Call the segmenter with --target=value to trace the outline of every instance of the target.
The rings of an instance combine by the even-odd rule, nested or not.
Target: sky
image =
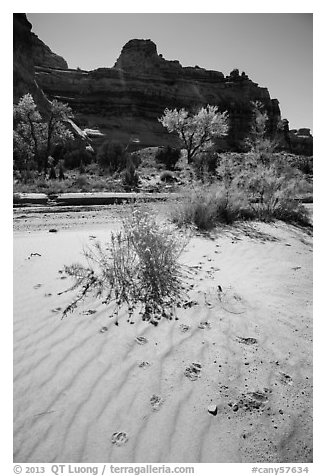
[[[269,90],[271,97],[279,100],[282,117],[290,120],[290,128],[308,127],[313,131],[313,14],[305,13],[103,13],[26,13],[33,26],[32,30],[56,53],[64,57],[70,67],[89,70],[101,67],[112,67],[119,55],[124,44],[134,38],[150,39],[156,43],[158,52],[166,59],[171,60],[178,59],[183,66],[197,66],[223,72],[226,76],[234,67],[246,72],[250,79]]]

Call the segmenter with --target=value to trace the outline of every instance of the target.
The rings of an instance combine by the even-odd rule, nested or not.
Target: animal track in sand
[[[96,313],[96,310],[92,309],[88,309],[88,310],[82,312],[81,314],[84,315],[91,315]]]
[[[143,345],[147,343],[148,343],[148,341],[145,337],[141,336],[139,336],[135,338],[135,340],[139,345]]]
[[[249,392],[246,394],[242,393],[242,397],[235,403],[231,402],[228,405],[233,409],[231,410],[236,411],[240,408],[242,408],[246,411],[258,410],[264,407],[268,400],[268,396],[271,392],[271,390],[267,388],[262,389],[264,390],[258,390],[253,392]]]
[[[179,325],[181,326],[179,326],[182,333],[184,333],[190,330],[191,327],[189,325],[181,324]]]
[[[151,365],[148,361],[143,361],[139,363],[138,366],[138,367],[143,368],[145,368]]]
[[[198,326],[199,329],[210,329],[211,327],[211,326],[210,322],[206,321],[201,321],[199,325]]]
[[[120,446],[124,445],[128,441],[128,437],[126,433],[124,432],[117,432],[113,434],[111,440],[112,444],[114,444],[118,446]]]
[[[248,345],[253,345],[258,343],[258,340],[256,338],[248,337],[249,338],[241,337],[237,336],[237,341],[240,343]]]
[[[58,307],[53,309],[52,308],[51,312],[56,313],[60,312],[62,309],[61,307]]]
[[[285,385],[293,385],[293,380],[291,376],[286,374],[282,372],[279,373],[280,382]]]
[[[192,363],[190,366],[185,369],[184,375],[189,379],[193,381],[197,380],[198,379],[200,375],[201,369],[202,368],[200,363]]]
[[[163,403],[164,402],[163,398],[157,395],[153,395],[150,400],[150,404],[151,404],[153,412],[154,411],[158,411]]]

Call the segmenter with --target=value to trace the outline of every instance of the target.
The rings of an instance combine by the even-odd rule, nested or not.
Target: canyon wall
[[[114,66],[110,68],[104,67],[89,71],[69,69],[67,64],[63,58],[55,54],[35,35],[31,31],[31,25],[21,14],[17,14],[18,34],[14,35],[14,99],[22,95],[23,90],[35,83],[37,88],[42,90],[50,100],[55,98],[70,105],[75,113],[76,122],[82,127],[101,130],[106,138],[127,142],[132,137],[137,137],[143,147],[153,145],[178,144],[177,138],[170,135],[157,120],[163,113],[165,108],[185,108],[191,111],[208,104],[218,105],[221,111],[228,111],[230,118],[230,127],[229,134],[224,144],[230,148],[237,148],[248,134],[252,117],[251,101],[259,101],[263,103],[269,117],[269,133],[274,134],[281,115],[277,99],[271,99],[267,88],[259,86],[246,75],[235,70],[227,76],[220,72],[208,70],[198,67],[184,67],[176,60],[166,60],[157,51],[156,45],[150,40],[135,39],[128,42],[122,49],[121,53]],[[20,78],[26,79],[24,88]]]

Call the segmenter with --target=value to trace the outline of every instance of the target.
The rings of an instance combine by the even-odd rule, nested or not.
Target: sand
[[[112,309],[90,296],[75,312],[62,320],[61,313],[74,294],[57,294],[70,285],[59,271],[64,265],[83,260],[82,248],[96,239],[102,240],[119,227],[119,217],[100,223],[83,223],[79,226],[59,227],[57,232],[49,232],[51,224],[46,220],[33,228],[27,214],[27,223],[14,232],[14,462],[143,462],[195,463],[200,462],[312,462],[312,238],[310,233],[280,222],[275,224],[249,224],[238,227],[224,227],[209,237],[193,236],[182,260],[193,269],[194,277],[190,300],[194,301],[187,309],[177,309],[177,321],[162,320],[157,328],[136,318],[133,325],[127,323],[127,316],[120,316],[118,327],[110,316]]]

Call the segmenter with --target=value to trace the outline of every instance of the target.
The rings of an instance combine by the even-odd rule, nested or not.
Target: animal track
[[[245,337],[241,337],[237,336],[237,341],[240,343],[248,345],[253,345],[258,343],[258,340],[254,338],[250,337],[246,338]]]
[[[148,343],[148,341],[145,337],[141,336],[139,336],[135,338],[135,340],[139,345],[143,345],[147,343]]]
[[[286,374],[282,372],[279,373],[280,378],[280,382],[285,385],[291,385],[293,384],[293,380],[291,376]]]
[[[202,368],[200,363],[193,363],[188,367],[186,368],[184,373],[187,378],[193,381],[197,380],[198,379],[200,375],[201,369]]]
[[[164,402],[163,398],[157,395],[153,395],[150,400],[150,404],[151,404],[153,412],[154,411],[158,411],[163,403]]]
[[[189,330],[190,330],[190,326],[182,324],[180,324],[180,328],[181,332],[185,333],[186,332]]]
[[[111,440],[112,444],[114,444],[118,446],[120,446],[124,445],[128,441],[128,437],[126,433],[122,432],[117,432],[113,434]]]

